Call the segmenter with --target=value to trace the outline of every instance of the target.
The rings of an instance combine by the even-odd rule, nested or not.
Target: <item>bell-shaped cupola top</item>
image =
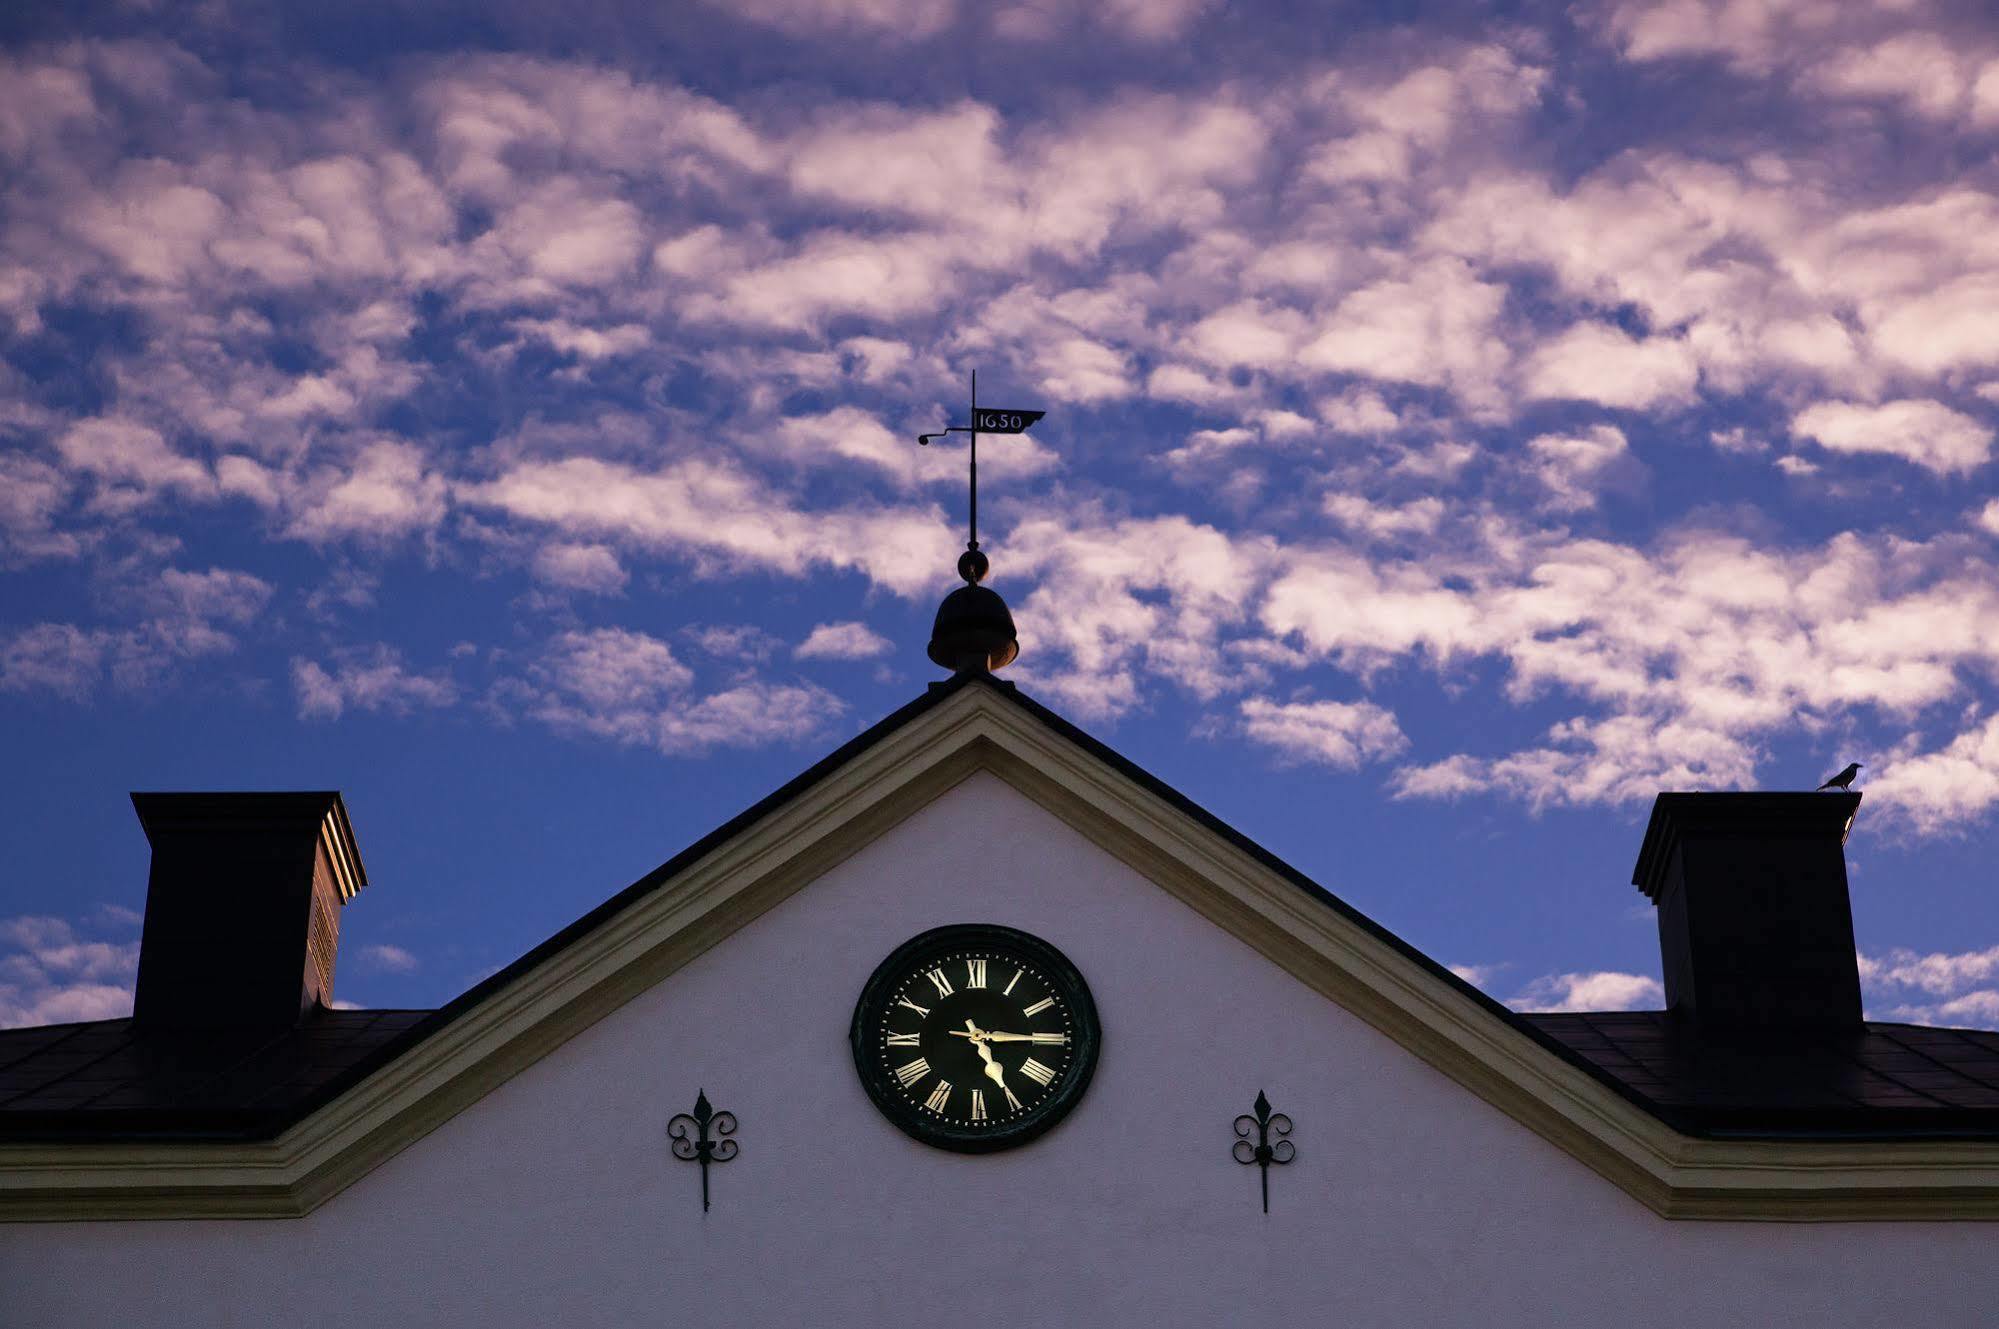
[[[959,557],[957,569],[965,584],[949,592],[938,609],[927,654],[933,662],[954,672],[990,672],[1003,668],[1017,657],[1019,649],[1014,622],[1002,596],[981,584],[991,568],[988,558],[974,546]]]
[[[978,548],[978,435],[1023,435],[1045,416],[1043,410],[980,408],[978,400],[978,376],[975,370],[971,375],[971,411],[968,424],[947,426],[934,433],[918,436],[922,446],[962,431],[970,437],[967,460],[969,537],[966,550],[958,559],[957,570],[965,584],[950,592],[939,607],[926,653],[933,662],[955,673],[988,673],[1002,668],[1017,658],[1019,648],[1013,619],[1002,597],[982,584],[990,569],[989,559]]]

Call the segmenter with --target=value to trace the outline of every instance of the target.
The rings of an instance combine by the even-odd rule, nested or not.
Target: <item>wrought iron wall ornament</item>
[[[674,1156],[684,1161],[698,1162],[701,1172],[702,1201],[704,1214],[709,1208],[708,1168],[711,1162],[720,1163],[733,1159],[738,1153],[738,1142],[729,1138],[737,1128],[737,1118],[729,1111],[714,1111],[705,1096],[705,1090],[698,1090],[693,1114],[677,1114],[669,1120],[667,1131]],[[716,1138],[711,1139],[711,1128]]]
[[[1292,1121],[1285,1114],[1273,1113],[1264,1091],[1260,1090],[1253,1105],[1255,1115],[1241,1115],[1234,1120],[1234,1130],[1237,1137],[1232,1146],[1232,1155],[1238,1163],[1245,1165],[1256,1164],[1260,1169],[1263,1213],[1269,1213],[1268,1175],[1271,1164],[1288,1164],[1295,1156],[1295,1145],[1287,1137],[1292,1129]],[[1256,1136],[1256,1144],[1248,1142],[1253,1130]],[[1271,1141],[1273,1135],[1278,1137],[1274,1146]]]

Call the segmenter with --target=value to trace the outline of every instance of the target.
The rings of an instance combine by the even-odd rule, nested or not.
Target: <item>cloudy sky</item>
[[[1999,493],[1999,19],[1977,1],[1639,0],[1577,5],[1265,5],[1245,0],[588,0],[268,7],[214,2],[6,7],[0,44],[0,1025],[125,1013],[148,859],[128,789],[341,787],[374,883],[346,912],[340,996],[365,1005],[435,1005],[512,958],[913,695],[935,674],[921,650],[963,533],[962,450],[913,441],[961,412],[973,367],[988,403],[1048,410],[1040,428],[986,447],[983,537],[1022,632],[1018,683],[1499,998],[1538,1008],[1658,1005],[1656,934],[1628,877],[1651,794],[1662,788],[1808,788],[1851,759],[1868,763],[1850,860],[1870,1011],[1878,1017],[1999,1026]]]

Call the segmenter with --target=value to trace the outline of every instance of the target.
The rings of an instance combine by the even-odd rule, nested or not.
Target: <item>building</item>
[[[134,1017],[0,1033],[0,1320],[10,1326],[331,1322],[386,1325],[1091,1324],[1984,1324],[1999,1286],[1999,1035],[1863,1022],[1841,848],[1858,794],[1662,794],[1639,852],[1635,881],[1657,905],[1671,1012],[1523,1017],[1506,1010],[990,673],[1014,647],[999,597],[969,582],[945,603],[932,653],[952,676],[440,1011],[329,1010],[341,910],[366,879],[338,794],[142,795],[134,799],[155,851]]]

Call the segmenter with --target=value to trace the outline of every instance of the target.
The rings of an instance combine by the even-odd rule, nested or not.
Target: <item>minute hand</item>
[[[1038,1034],[1029,1034],[987,1031],[985,1035],[987,1039],[997,1042],[1017,1042],[1022,1041],[1047,1044],[1066,1042],[1067,1035],[1058,1033]]]

